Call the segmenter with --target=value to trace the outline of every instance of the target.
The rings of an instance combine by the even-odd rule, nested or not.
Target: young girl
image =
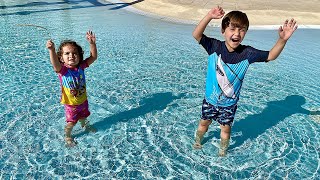
[[[51,64],[52,64],[54,71],[58,74],[61,86],[62,93],[61,98],[61,103],[64,104],[65,112],[66,116],[65,137],[66,145],[69,147],[75,146],[77,144],[71,136],[71,132],[76,123],[80,121],[82,127],[87,131],[92,132],[96,131],[94,127],[90,126],[86,118],[90,115],[88,107],[84,69],[90,66],[97,58],[96,38],[92,31],[88,31],[86,34],[86,38],[90,45],[90,56],[83,61],[83,50],[76,42],[69,40],[62,42],[56,54],[55,46],[52,40],[48,40],[46,45],[49,51]]]

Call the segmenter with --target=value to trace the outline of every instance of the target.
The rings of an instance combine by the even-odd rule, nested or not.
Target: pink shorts
[[[79,105],[64,105],[65,109],[66,118],[66,122],[70,122],[77,123],[78,120],[87,118],[90,114],[88,107],[88,101],[86,100],[85,102]]]

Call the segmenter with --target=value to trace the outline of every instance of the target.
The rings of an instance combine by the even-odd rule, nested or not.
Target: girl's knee
[[[75,125],[75,123],[69,122],[65,125],[65,131],[71,131],[72,129]]]
[[[76,123],[71,122],[67,122],[66,126],[71,127],[75,125]]]

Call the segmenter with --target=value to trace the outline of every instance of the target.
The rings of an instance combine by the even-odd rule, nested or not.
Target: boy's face
[[[71,45],[66,45],[62,47],[62,52],[61,61],[68,67],[76,67],[79,63],[79,59],[80,61],[79,56],[78,49],[75,47]]]
[[[233,52],[240,44],[244,38],[247,31],[247,29],[246,27],[242,27],[236,26],[232,23],[230,23],[230,25],[226,27],[225,31],[222,33],[225,38],[225,43],[229,51],[229,52]]]

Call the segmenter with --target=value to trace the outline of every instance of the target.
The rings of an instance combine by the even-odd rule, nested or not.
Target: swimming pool
[[[319,179],[320,123],[315,116],[310,116],[309,111],[319,111],[320,104],[319,85],[320,78],[318,56],[320,30],[298,29],[276,62],[253,64],[249,69],[243,87],[232,135],[232,141],[228,156],[224,158],[217,157],[218,131],[217,124],[211,126],[204,141],[204,149],[197,151],[192,149],[194,132],[198,123],[204,91],[207,55],[191,36],[194,26],[165,22],[155,19],[137,15],[123,10],[124,4],[115,4],[99,1],[30,1],[15,1],[1,3],[0,19],[1,23],[0,70],[2,81],[0,85],[0,159],[1,179],[172,179]],[[76,140],[80,143],[73,149],[65,148],[63,139],[65,122],[63,108],[59,103],[60,92],[59,81],[50,64],[48,52],[45,45],[47,39],[51,38],[58,44],[65,39],[73,39],[78,41],[88,55],[88,47],[84,33],[91,28],[97,35],[98,59],[86,72],[90,108],[92,115],[88,118],[99,130],[94,134],[83,134],[79,126],[75,130]],[[249,31],[243,44],[249,44],[260,49],[270,49],[278,36],[275,30]],[[208,28],[207,35],[219,35],[219,29]],[[46,29],[25,25],[33,24],[47,28]]]

